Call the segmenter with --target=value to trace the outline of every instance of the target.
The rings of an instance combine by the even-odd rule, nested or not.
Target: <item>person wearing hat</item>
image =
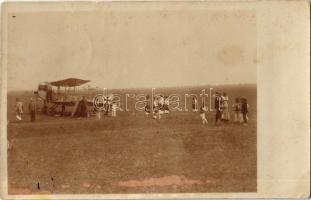
[[[82,96],[82,100],[80,102],[80,107],[81,105],[80,110],[80,117],[82,117],[87,118],[88,116],[88,114],[87,101],[85,96]]]
[[[234,110],[234,122],[239,122],[241,123],[242,122],[241,118],[242,119],[241,107],[241,103],[240,98],[236,98],[235,101],[235,102],[232,106]]]
[[[31,122],[34,122],[36,117],[36,103],[33,98],[30,98],[30,102],[28,107],[29,109],[30,116]]]
[[[160,120],[159,108],[159,104],[158,97],[154,97],[153,104],[153,118],[156,119],[157,119],[157,115]]]
[[[222,120],[226,122],[228,122],[230,120],[229,105],[229,98],[225,92],[224,91],[222,98]]]
[[[146,100],[145,111],[145,115],[149,115],[151,111],[151,109],[149,101],[149,95],[146,95]]]
[[[202,120],[202,124],[205,125],[203,124],[208,124],[208,121],[207,121],[205,113],[206,109],[207,108],[203,107],[203,104],[200,108],[200,116]]]
[[[221,101],[221,96],[219,92],[216,92],[215,98],[214,107],[216,111],[215,120],[216,125],[221,119],[222,114],[221,111],[222,108],[221,103],[222,99]]]
[[[192,110],[193,112],[197,112],[198,110],[198,101],[196,96],[195,95],[192,99]],[[203,106],[204,108],[204,105]]]
[[[248,118],[247,113],[248,115],[249,104],[247,103],[247,99],[245,98],[241,98],[241,111],[243,118],[243,122],[245,126],[248,122]]]
[[[114,101],[112,101],[111,106],[111,115],[112,117],[116,117],[117,109],[118,107],[116,102]]]

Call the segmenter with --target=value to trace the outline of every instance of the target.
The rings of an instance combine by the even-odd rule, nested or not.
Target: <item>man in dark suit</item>
[[[86,117],[84,118],[88,117],[87,103],[86,98],[87,97],[83,96],[81,101],[80,102],[80,116],[82,117]]]
[[[30,98],[29,109],[30,116],[31,122],[35,122],[36,116],[36,103],[33,98]]]
[[[216,92],[214,107],[216,111],[215,120],[216,125],[218,122],[219,120],[220,122],[221,116],[221,97],[219,92]]]

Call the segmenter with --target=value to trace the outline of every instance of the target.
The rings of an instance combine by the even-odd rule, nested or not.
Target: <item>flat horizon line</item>
[[[110,90],[124,90],[143,89],[153,89],[151,88],[159,89],[163,89],[182,88],[189,88],[208,87],[213,87],[217,88],[217,87],[236,86],[257,86],[257,83],[238,83],[236,84],[215,84],[199,85],[195,86],[191,85],[178,86],[154,87],[136,87],[112,88],[103,88],[96,86],[91,88],[90,90],[101,90],[105,89]],[[38,89],[31,89],[33,90],[27,89],[10,89],[12,90],[7,90],[7,92],[22,92],[31,91],[35,91]],[[76,86],[78,87],[77,90],[89,90],[86,88],[78,88],[81,86]],[[96,88],[97,87],[99,88]]]

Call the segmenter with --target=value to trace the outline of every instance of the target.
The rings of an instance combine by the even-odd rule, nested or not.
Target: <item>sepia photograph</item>
[[[6,55],[6,91],[1,93],[6,95],[6,157],[7,195],[118,194],[153,194],[258,193],[258,124],[257,101],[261,96],[257,94],[259,65],[263,63],[258,56],[258,12],[248,6],[210,9],[209,4],[199,3],[134,3],[104,2],[90,9],[82,3],[67,4],[66,9],[29,9],[21,3],[18,11],[8,9],[5,13]]]
[[[256,192],[256,17],[255,13],[248,11],[232,11],[180,10],[174,8],[167,10],[158,9],[133,11],[117,7],[113,12],[100,12],[11,13],[8,23],[8,126],[8,184],[9,194],[62,193],[133,193],[232,192]]]

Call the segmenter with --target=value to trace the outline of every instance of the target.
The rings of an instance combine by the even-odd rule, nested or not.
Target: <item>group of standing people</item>
[[[108,116],[110,113],[110,116],[115,117],[116,117],[117,113],[117,109],[118,109],[117,103],[113,100],[113,96],[109,97],[106,97],[105,101],[104,102],[104,110],[103,108],[104,115]],[[99,111],[98,113],[100,113]]]
[[[230,120],[230,115],[229,98],[225,91],[222,95],[220,92],[216,92],[215,97],[214,105],[215,113],[215,124],[219,124],[221,122],[229,122]],[[237,122],[247,124],[248,122],[248,110],[249,106],[246,98],[237,98],[236,97],[235,102],[232,106],[234,111],[234,122]],[[207,124],[208,122],[205,113],[207,109],[203,102],[199,109],[198,106],[198,102],[197,97],[193,97],[192,100],[192,108],[193,112],[200,112],[200,116],[202,120],[202,124]]]
[[[222,94],[216,91],[214,104],[215,112],[215,125],[221,122],[230,122],[229,97],[225,92]],[[155,119],[161,119],[161,114],[169,114],[169,97],[161,95],[154,97],[152,104],[152,110],[149,101],[149,97],[147,94],[146,99],[148,100],[145,109],[145,114],[148,115],[152,113],[152,117]],[[249,106],[246,98],[236,98],[232,106],[233,110],[234,117],[233,122],[241,123],[248,124],[248,112]],[[87,99],[84,95],[81,100],[76,103],[72,116],[88,117]],[[192,102],[192,109],[195,113],[199,111],[202,122],[202,124],[207,124],[206,114],[207,108],[203,102],[199,109],[197,97],[193,97]],[[111,114],[112,117],[116,117],[117,105],[113,100],[113,98],[107,98],[104,104],[104,109],[103,111],[105,115]],[[36,120],[36,116],[37,108],[35,100],[31,97],[28,104],[28,108],[30,117],[30,121],[33,122]],[[18,98],[16,98],[16,104],[15,108],[16,114],[16,118],[18,121],[22,121],[24,110],[23,102]],[[98,112],[100,117],[101,113]]]
[[[18,121],[22,121],[23,119],[24,109],[23,102],[18,98],[16,98],[16,107],[15,105],[16,118]],[[33,122],[36,120],[36,103],[33,98],[30,98],[29,104],[28,105],[28,109],[30,117],[30,121]]]
[[[168,96],[166,96],[160,95],[153,98],[153,102],[152,109],[153,107],[152,111],[149,102],[149,95],[146,96],[147,102],[147,103],[145,107],[145,114],[148,115],[152,112],[152,117],[155,119],[161,119],[161,115],[164,114],[168,114],[169,112],[169,100]]]
[[[224,94],[222,95],[218,92],[216,92],[215,99],[215,107],[216,111],[215,118],[215,122],[216,124],[222,121],[226,122],[230,121],[229,101],[229,98],[226,93],[222,93]],[[237,122],[247,124],[248,122],[248,110],[249,106],[246,98],[237,98],[236,97],[235,102],[232,106],[234,110],[234,122]]]
[[[246,98],[236,98],[233,107],[235,112],[234,115],[234,120],[235,122],[246,123],[248,122],[248,113],[249,105]]]
[[[116,117],[117,115],[117,110],[118,110],[122,111],[123,110],[119,107],[117,102],[114,96],[112,95],[108,95],[103,97],[102,102],[99,103],[100,107],[100,109],[95,107],[94,106],[93,113],[96,114],[97,118],[100,119],[103,117],[101,116],[107,116]]]

